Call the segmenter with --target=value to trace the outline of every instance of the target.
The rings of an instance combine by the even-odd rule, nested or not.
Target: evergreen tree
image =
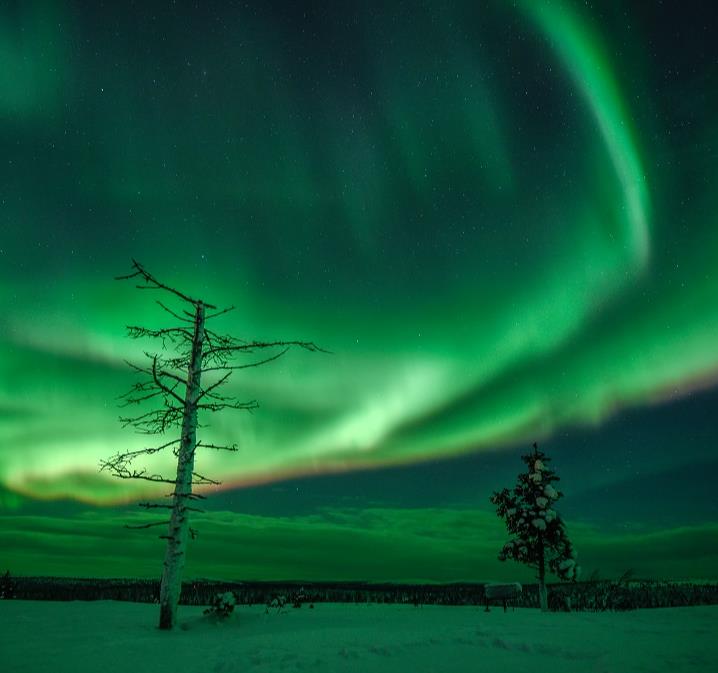
[[[580,575],[580,567],[576,563],[577,553],[568,538],[564,522],[554,508],[555,502],[564,495],[551,485],[560,479],[546,466],[550,459],[533,443],[534,452],[521,457],[529,471],[519,474],[513,492],[506,488],[491,495],[491,501],[496,507],[498,516],[503,519],[512,538],[503,547],[498,557],[501,561],[512,559],[536,569],[539,586],[540,603],[542,611],[548,610],[545,579],[547,569],[563,580],[576,580]]]

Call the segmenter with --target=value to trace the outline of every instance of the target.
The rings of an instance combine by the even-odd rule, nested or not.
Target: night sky
[[[3,3],[0,15],[0,570],[18,574],[159,577],[164,546],[153,530],[129,531],[122,525],[155,519],[134,505],[167,489],[99,473],[100,460],[119,451],[147,446],[148,439],[120,426],[118,398],[135,380],[126,365],[154,346],[126,338],[127,323],[161,328],[171,321],[148,294],[116,280],[137,258],[162,281],[215,304],[237,306],[214,327],[246,339],[315,341],[332,354],[293,350],[276,362],[237,373],[227,392],[261,404],[257,411],[206,416],[200,438],[240,446],[238,454],[197,453],[198,470],[224,483],[206,490],[208,513],[194,517],[186,576],[231,579],[526,580],[530,572],[495,558],[507,536],[488,499],[493,490],[512,485],[533,440],[552,458],[565,498],[558,503],[585,572],[613,578],[632,567],[638,576],[718,579],[718,189],[718,53],[711,3],[528,0],[465,2],[263,2]],[[149,465],[172,474],[171,457]]]

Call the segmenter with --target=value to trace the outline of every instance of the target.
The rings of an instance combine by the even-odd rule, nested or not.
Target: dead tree
[[[204,496],[192,491],[194,485],[216,485],[220,482],[198,473],[195,468],[195,453],[198,448],[220,451],[237,451],[237,444],[221,445],[197,440],[198,414],[226,410],[252,410],[258,406],[256,401],[241,401],[220,391],[236,370],[260,366],[281,357],[293,346],[312,351],[322,351],[314,343],[299,341],[247,341],[216,332],[207,326],[210,321],[231,311],[234,307],[221,309],[200,299],[193,298],[159,281],[134,259],[133,272],[116,280],[136,280],[138,289],[156,291],[172,298],[181,307],[175,310],[157,299],[157,304],[177,323],[170,327],[155,329],[132,325],[127,327],[130,338],[148,338],[158,340],[161,345],[159,352],[145,352],[145,365],[127,363],[141,378],[121,398],[123,407],[134,407],[149,403],[156,407],[133,416],[120,417],[123,427],[134,427],[139,433],[165,436],[170,432],[179,430],[179,435],[155,446],[119,453],[101,462],[100,468],[119,478],[142,480],[171,485],[171,504],[139,503],[144,508],[169,509],[170,519],[128,527],[139,528],[168,525],[167,535],[159,536],[167,541],[160,592],[160,629],[172,629],[175,623],[188,537],[195,537],[196,531],[189,526],[189,512],[200,510],[190,504]],[[177,459],[176,476],[172,478],[136,466],[136,460],[170,449]],[[238,356],[247,356],[247,361],[238,360]]]

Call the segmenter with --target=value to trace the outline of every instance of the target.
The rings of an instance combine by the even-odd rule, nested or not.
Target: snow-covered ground
[[[413,606],[366,604],[318,604],[315,608],[287,609],[281,613],[265,614],[264,607],[239,606],[227,623],[211,623],[198,607],[180,607],[180,627],[169,633],[155,629],[158,609],[155,605],[114,602],[41,602],[0,600],[0,670],[4,673],[166,673],[211,673],[295,671],[360,672],[510,672],[593,673],[688,671],[693,673],[718,670],[718,606],[644,610],[622,613],[541,613],[527,608],[505,613],[496,607],[488,614],[478,607]]]

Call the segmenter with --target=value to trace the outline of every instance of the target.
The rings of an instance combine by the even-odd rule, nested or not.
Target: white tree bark
[[[187,542],[189,533],[189,514],[187,510],[192,490],[192,483],[196,442],[197,414],[197,405],[201,390],[200,385],[204,336],[205,306],[200,301],[196,306],[191,358],[188,371],[180,447],[178,453],[177,469],[173,500],[160,592],[160,629],[172,629],[175,625],[181,589],[182,573],[185,563]]]

